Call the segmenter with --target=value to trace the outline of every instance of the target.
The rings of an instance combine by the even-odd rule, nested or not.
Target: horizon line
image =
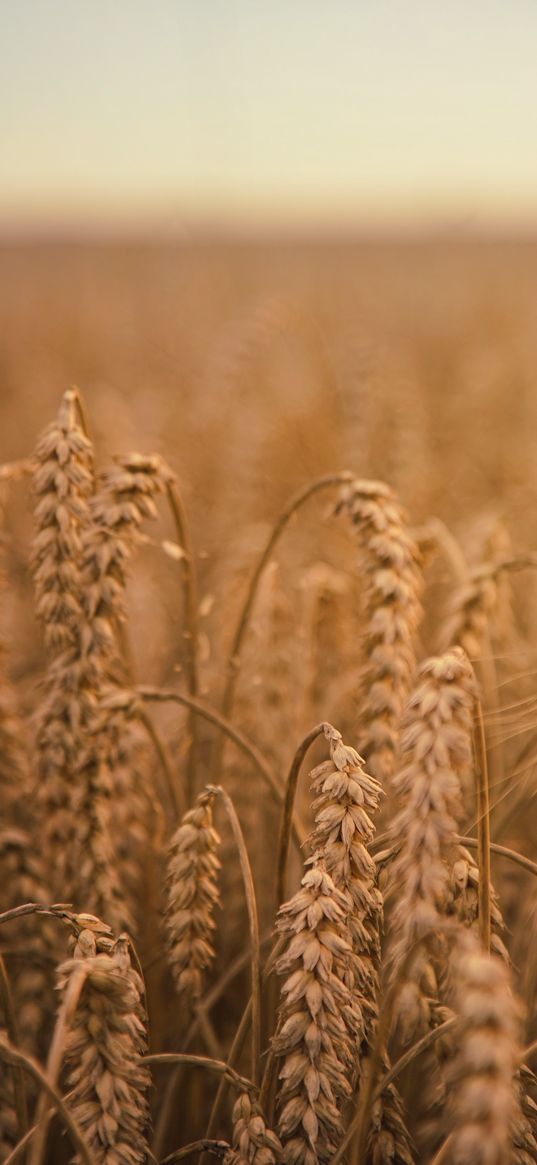
[[[123,226],[116,221],[45,222],[30,224],[0,222],[0,246],[92,245],[121,244],[189,246],[219,244],[246,244],[381,243],[438,242],[537,241],[537,217],[477,221],[472,215],[445,220],[396,220],[381,222],[369,220],[350,222],[324,221],[317,224],[307,223],[261,221],[256,223],[219,220],[209,221],[202,219],[178,225],[167,225],[163,220],[130,222]]]

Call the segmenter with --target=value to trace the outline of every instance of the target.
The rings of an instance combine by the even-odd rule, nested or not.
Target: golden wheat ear
[[[456,1053],[450,1071],[451,1078],[447,1112],[449,1134],[446,1144],[437,1156],[447,1163],[502,1163],[511,1160],[513,1125],[520,1125],[521,1115],[518,1105],[516,1076],[519,1062],[519,1032],[520,1010],[511,988],[508,971],[503,961],[483,952],[474,936],[463,931],[458,938],[454,955],[455,1007],[462,1020]]]
[[[351,1082],[358,1092],[369,1070],[369,1059],[377,1025],[380,995],[381,936],[383,920],[383,897],[378,886],[376,865],[367,849],[375,834],[375,819],[379,812],[382,794],[381,784],[365,770],[363,761],[355,749],[344,744],[340,732],[327,723],[324,732],[330,747],[330,759],[313,770],[310,778],[315,797],[313,804],[315,823],[311,843],[323,858],[336,886],[348,894],[352,904],[348,925],[351,943],[351,954],[337,969],[350,989],[350,1000],[344,1016],[353,1051]],[[398,1165],[408,1165],[414,1160],[410,1137],[407,1131],[403,1104],[395,1086],[391,1085],[377,1101],[369,1132],[368,1151],[374,1161],[382,1161],[387,1155]],[[382,1049],[382,1062],[386,1072],[391,1067],[386,1049]]]
[[[280,1087],[277,1098],[278,1117],[277,1130],[283,1146],[285,1161],[306,1162],[312,1160],[328,1163],[343,1135],[343,1109],[351,1094],[350,1077],[352,1073],[353,1052],[344,1015],[353,1007],[349,987],[337,970],[350,957],[352,949],[348,924],[351,902],[348,895],[337,889],[321,859],[312,861],[302,880],[301,888],[279,911],[277,927],[286,944],[275,969],[283,978],[277,1026],[272,1042],[273,1051],[279,1062]]]
[[[97,1165],[145,1165],[148,1155],[147,1132],[149,1121],[147,1094],[150,1084],[150,1072],[142,1060],[147,1048],[147,1019],[145,1008],[143,982],[131,962],[129,939],[124,935],[111,945],[109,953],[97,953],[95,932],[87,929],[78,934],[75,957],[62,964],[58,972],[58,985],[62,1000],[66,996],[73,976],[83,974],[83,982],[71,1028],[66,1040],[65,1049],[68,1067],[69,1107],[85,1135]]]
[[[450,865],[455,853],[458,824],[462,815],[461,788],[471,771],[473,713],[476,696],[475,678],[467,657],[460,648],[426,660],[418,671],[414,690],[408,702],[403,722],[401,748],[401,768],[394,783],[400,798],[400,808],[390,827],[390,835],[396,854],[390,869],[390,882],[395,900],[390,922],[389,964],[393,980],[411,946],[446,915],[449,902]],[[396,1013],[404,1043],[422,1034],[433,1020],[431,1009],[437,997],[436,976],[432,958],[423,947],[418,952],[401,987]]]
[[[169,961],[178,993],[187,1006],[199,999],[203,989],[203,974],[214,958],[212,939],[215,927],[214,910],[219,901],[218,876],[220,865],[218,851],[220,839],[213,825],[213,811],[214,793],[203,793],[198,797],[195,807],[187,812],[169,844],[167,860],[167,900],[165,920]]]
[[[401,716],[410,688],[415,662],[415,637],[421,618],[422,571],[419,551],[409,532],[406,516],[393,490],[382,482],[356,479],[343,486],[336,512],[349,516],[357,540],[360,565],[363,571],[365,586],[364,610],[363,661],[359,682],[359,721],[356,734],[357,747],[372,774],[386,785],[393,777]]]
[[[81,748],[79,699],[80,633],[84,620],[83,537],[91,521],[89,503],[94,487],[94,466],[93,449],[80,424],[76,392],[70,390],[64,394],[57,419],[48,426],[37,442],[33,480],[35,500],[32,563],[37,617],[42,624],[47,657],[47,665],[43,683],[43,698],[37,716],[37,796],[43,827],[43,849],[52,877],[52,894],[63,897],[72,893],[71,861],[78,831],[76,808],[73,803],[73,778]]]

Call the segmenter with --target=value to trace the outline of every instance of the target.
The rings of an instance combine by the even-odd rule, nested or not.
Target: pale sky
[[[0,0],[0,229],[91,226],[158,226],[180,232],[205,224],[238,227],[273,226],[452,225],[537,224],[537,0]]]

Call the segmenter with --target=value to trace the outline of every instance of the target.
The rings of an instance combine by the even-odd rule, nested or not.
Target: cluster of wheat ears
[[[82,398],[71,388],[28,461],[3,466],[3,483],[32,481],[35,531],[31,559],[36,614],[44,649],[27,731],[8,679],[8,649],[3,647],[0,686],[1,881],[0,948],[0,1160],[130,1165],[212,1155],[231,1165],[411,1164],[418,1161],[464,1165],[537,1162],[537,1091],[524,1008],[534,1000],[531,909],[526,916],[525,968],[516,962],[491,875],[491,858],[520,874],[529,905],[537,864],[518,850],[490,841],[501,789],[511,792],[509,820],[520,819],[532,793],[530,748],[512,764],[498,746],[499,732],[536,708],[531,694],[502,704],[494,661],[512,630],[507,580],[534,559],[497,553],[472,571],[439,521],[413,530],[392,488],[342,471],[307,484],[278,517],[248,583],[222,675],[219,703],[202,698],[195,558],[177,479],[161,457],[135,454],[97,468]],[[176,562],[182,614],[180,683],[166,688],[143,686],[134,679],[126,596],[128,563],[160,503],[168,504],[176,534],[166,547]],[[309,680],[290,693],[287,646],[294,629],[275,577],[274,556],[284,531],[318,492],[333,498],[331,517],[343,531],[360,598],[354,620],[345,624],[344,591],[327,569],[316,569],[309,619]],[[442,555],[456,581],[437,654],[423,657],[428,563]],[[282,689],[288,705],[320,709],[301,740],[289,738]],[[254,620],[263,623],[255,681],[242,683]],[[179,704],[181,742],[166,737],[156,713]],[[340,727],[323,718],[336,704],[341,692]],[[310,749],[316,762],[307,780],[303,772]]]

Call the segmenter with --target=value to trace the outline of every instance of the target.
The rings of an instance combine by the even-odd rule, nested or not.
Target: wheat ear
[[[215,927],[214,910],[219,901],[218,874],[220,867],[218,852],[220,839],[213,825],[213,810],[214,794],[205,792],[198,797],[195,807],[185,814],[169,845],[167,860],[167,900],[165,922],[169,960],[177,990],[187,1005],[195,1002],[202,996],[203,974],[214,958],[212,938]]]
[[[481,951],[475,938],[464,931],[457,944],[454,963],[455,1006],[463,1022],[452,1067],[449,1112],[450,1134],[444,1159],[456,1165],[506,1165],[511,1159],[511,1127],[518,1119],[515,1085],[515,1076],[519,1059],[519,1008],[512,992],[507,969],[501,960],[495,959]]]
[[[81,716],[77,694],[79,683],[79,637],[83,614],[84,593],[82,537],[90,522],[89,500],[93,489],[93,453],[91,445],[80,427],[75,392],[69,389],[64,395],[56,421],[49,425],[38,441],[35,456],[34,489],[36,500],[34,519],[36,528],[32,559],[37,615],[42,623],[49,659],[44,685],[44,700],[38,716],[37,745],[38,796],[43,821],[45,849],[51,856],[56,876],[52,893],[71,885],[69,862],[77,832],[77,820],[72,804],[72,776],[80,746],[79,727]]]
[[[414,639],[420,621],[422,580],[419,552],[407,528],[406,517],[393,490],[381,482],[356,479],[343,487],[336,512],[345,512],[349,517],[356,534],[365,583],[364,607],[365,627],[363,647],[363,665],[360,678],[360,717],[357,734],[357,747],[372,774],[385,784],[393,776],[401,715],[409,692],[415,661]]]
[[[352,1051],[344,1015],[352,1007],[348,985],[336,971],[351,955],[352,949],[347,924],[351,904],[349,896],[339,891],[320,860],[312,860],[294,897],[280,909],[277,928],[285,943],[285,950],[275,965],[278,974],[284,976],[277,1028],[272,1043],[274,1054],[281,1059],[277,1130],[283,1146],[283,1158],[287,1165],[314,1165],[328,1163],[343,1134],[342,1110],[351,1093],[349,1078],[352,1071]]]
[[[471,767],[472,720],[476,689],[472,670],[463,649],[456,649],[425,661],[418,671],[416,686],[409,700],[403,721],[401,745],[401,769],[394,783],[402,804],[391,826],[390,834],[399,851],[391,867],[390,884],[398,893],[391,920],[390,966],[395,970],[413,943],[435,927],[435,922],[445,914],[448,906],[450,868],[458,822],[462,814],[461,785]],[[437,988],[433,963],[423,949],[417,957],[399,997],[398,1017],[404,1042],[422,1033],[431,1021],[431,1002],[436,998]]]
[[[68,1063],[69,1107],[88,1141],[97,1165],[145,1165],[148,1149],[146,1137],[149,1115],[146,1094],[150,1084],[149,1071],[141,1059],[147,1048],[147,1024],[142,980],[131,965],[128,938],[120,937],[108,953],[98,953],[90,931],[85,931],[85,978],[73,1024],[66,1042],[66,1054]],[[68,989],[71,977],[80,967],[80,956],[66,962],[59,968],[58,986],[63,995]]]
[[[382,792],[379,782],[365,771],[362,759],[354,749],[344,744],[340,733],[328,723],[323,729],[330,746],[330,760],[314,769],[310,777],[316,797],[313,804],[316,822],[310,842],[323,858],[336,886],[350,896],[352,907],[348,922],[353,954],[339,969],[350,990],[350,1007],[344,1014],[354,1053],[352,1080],[354,1084],[366,1065],[378,1016],[379,994],[380,939],[383,917],[383,899],[377,884],[376,866],[367,849],[374,836],[374,818],[379,811]],[[386,1159],[402,1165],[411,1165],[413,1155],[404,1117],[403,1104],[393,1083],[377,1101],[369,1135],[368,1151],[371,1158],[379,1165]],[[390,1070],[389,1058],[383,1051],[384,1070]]]

